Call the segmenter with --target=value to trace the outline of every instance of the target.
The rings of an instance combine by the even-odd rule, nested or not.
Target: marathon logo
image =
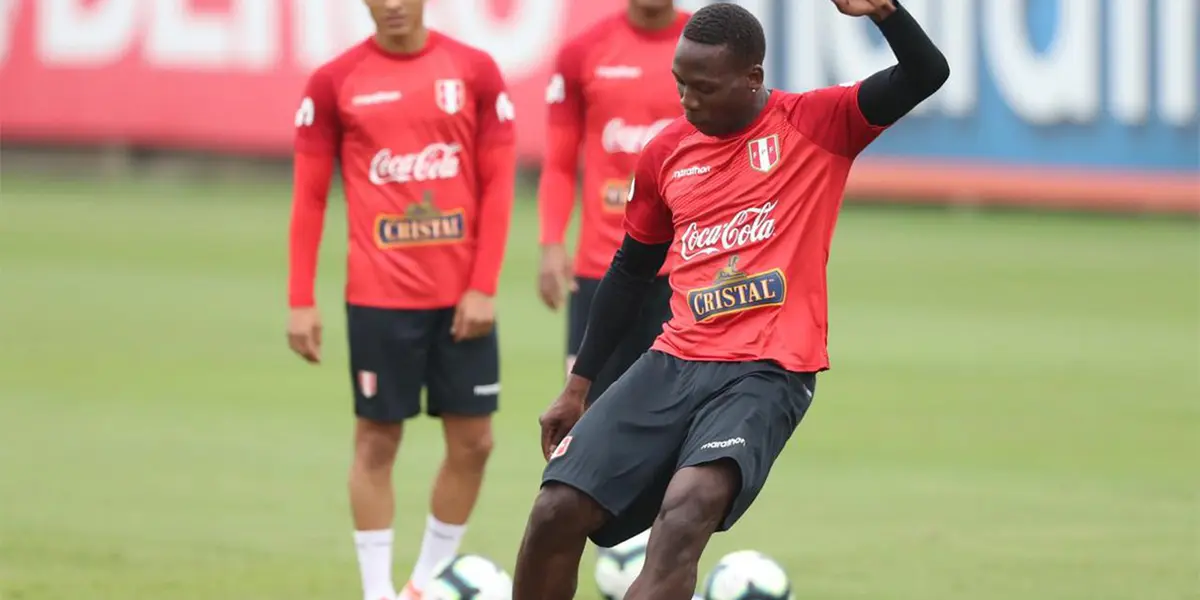
[[[377,216],[375,224],[376,244],[383,249],[439,244],[457,243],[465,239],[465,213],[463,209],[458,209],[442,212],[433,205],[431,197],[427,194],[421,203],[411,205],[403,215],[382,214]]]
[[[690,290],[687,299],[695,321],[700,322],[722,316],[765,307],[783,305],[786,295],[786,281],[781,269],[774,269],[763,273],[749,274],[739,271],[736,267],[738,256],[730,258],[729,264],[718,272],[715,284],[708,287]]]

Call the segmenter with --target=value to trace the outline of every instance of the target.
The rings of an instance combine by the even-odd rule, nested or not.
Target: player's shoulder
[[[777,105],[784,108],[790,108],[810,102],[841,98],[849,94],[855,93],[859,85],[860,81],[852,81],[810,89],[800,92],[789,92],[775,89],[774,94],[778,97]]]
[[[648,141],[642,150],[642,154],[652,161],[660,163],[664,162],[669,155],[677,149],[684,140],[698,132],[694,126],[682,115],[673,120]]]
[[[593,23],[578,33],[568,38],[560,47],[558,53],[560,60],[568,60],[581,61],[592,51],[602,47],[618,29],[624,17],[622,13],[614,13]]]
[[[371,55],[373,51],[371,46],[374,42],[371,38],[367,38],[355,44],[318,66],[312,73],[312,78],[316,79],[321,78],[335,81],[351,71],[365,59]]]
[[[858,81],[810,89],[800,92],[773,91],[773,103],[775,111],[780,117],[796,125],[805,122],[827,118],[830,114],[848,106],[844,101],[857,93]],[[853,101],[850,105],[857,105]]]
[[[491,53],[479,47],[439,31],[430,30],[430,35],[437,36],[438,44],[458,60],[472,67],[496,67],[497,63]]]

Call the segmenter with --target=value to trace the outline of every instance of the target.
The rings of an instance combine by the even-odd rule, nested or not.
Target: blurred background
[[[855,168],[830,262],[832,370],[822,376],[817,400],[750,515],[708,547],[704,568],[727,551],[751,547],[771,554],[789,570],[799,599],[1176,600],[1200,596],[1200,493],[1194,464],[1200,445],[1200,3],[1195,0],[905,0],[949,58],[954,73],[943,90],[877,142]],[[350,598],[359,593],[345,494],[351,415],[341,295],[346,247],[340,188],[334,186],[317,292],[327,325],[324,366],[307,367],[285,347],[286,259],[293,115],[308,72],[371,31],[365,7],[353,0],[0,0],[0,598]],[[504,393],[489,478],[464,546],[511,568],[541,468],[536,418],[561,385],[565,323],[536,300],[537,230],[534,189],[544,127],[543,94],[553,56],[562,41],[625,4],[623,0],[429,0],[430,24],[492,53],[505,73],[517,109],[522,175],[499,299]],[[793,92],[860,78],[893,61],[868,24],[840,16],[825,0],[743,0],[769,30],[769,84]],[[409,426],[398,463],[397,578],[407,574],[420,542],[431,476],[442,451],[437,423],[422,418]],[[594,598],[588,558],[579,598]]]

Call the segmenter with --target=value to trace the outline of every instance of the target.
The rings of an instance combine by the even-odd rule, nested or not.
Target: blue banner
[[[1196,0],[904,0],[948,58],[953,72],[945,87],[868,150],[872,157],[962,160],[997,165],[1034,166],[1113,171],[1200,173],[1200,138],[1198,102],[1200,91],[1200,3]],[[896,61],[869,20],[843,17],[828,0],[740,0],[763,21],[770,42],[766,66],[771,86],[796,91],[860,79]]]

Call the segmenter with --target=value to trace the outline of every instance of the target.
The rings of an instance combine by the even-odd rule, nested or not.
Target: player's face
[[[754,107],[756,90],[762,87],[763,73],[760,65],[746,66],[740,64],[725,46],[703,44],[681,37],[678,43],[673,63],[673,72],[687,120],[701,132],[707,135],[722,135],[731,133],[744,124],[744,118]]]
[[[401,37],[406,36],[419,29],[423,22],[423,13],[425,0],[364,0],[370,11],[378,32],[383,35]]]

